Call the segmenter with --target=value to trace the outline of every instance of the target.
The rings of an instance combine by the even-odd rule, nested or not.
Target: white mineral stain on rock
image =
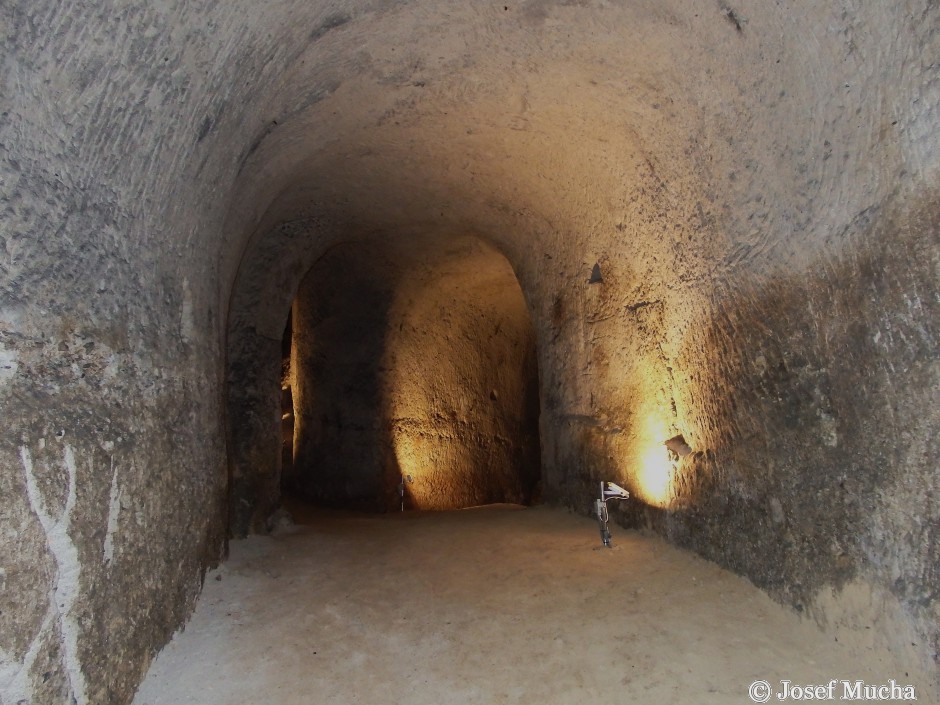
[[[113,559],[114,553],[114,536],[117,530],[121,506],[121,491],[118,484],[118,471],[113,459],[111,460],[112,472],[112,479],[109,498],[109,508],[106,535],[103,548],[103,558],[105,562],[109,562]]]
[[[85,678],[78,656],[78,623],[74,608],[79,598],[81,569],[77,548],[69,533],[77,496],[77,466],[72,448],[65,446],[64,462],[68,478],[68,491],[64,508],[56,516],[50,510],[38,484],[30,451],[24,445],[20,450],[29,502],[43,529],[49,549],[56,561],[57,573],[43,625],[31,644],[26,657],[13,676],[12,687],[21,688],[28,697],[28,680],[32,664],[40,647],[57,622],[60,635],[64,665],[68,673],[73,699],[79,705],[87,703]]]

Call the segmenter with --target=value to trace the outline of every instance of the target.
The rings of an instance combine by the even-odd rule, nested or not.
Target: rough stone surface
[[[301,285],[293,310],[292,383],[295,425],[293,474],[286,480],[316,502],[386,511],[400,508],[398,485],[404,477],[408,509],[451,509],[496,502],[529,503],[537,491],[539,472],[538,423],[538,379],[533,328],[519,286],[505,258],[473,238],[409,242],[407,246],[391,247],[380,242],[351,242],[336,246],[318,260]]]
[[[4,702],[127,703],[151,657],[190,613],[205,567],[221,555],[224,534],[260,529],[277,504],[280,342],[289,306],[306,271],[339,240],[477,237],[503,252],[518,277],[535,328],[540,384],[543,494],[586,513],[598,478],[620,481],[636,494],[620,519],[647,525],[738,572],[822,622],[877,632],[905,668],[938,674],[938,366],[939,6],[926,0],[807,2],[798,9],[764,0],[655,0],[454,4],[439,0],[99,3],[12,0],[0,7],[3,54],[0,121],[0,403],[5,430],[0,440],[0,690]],[[694,452],[673,464],[660,443],[679,432]]]

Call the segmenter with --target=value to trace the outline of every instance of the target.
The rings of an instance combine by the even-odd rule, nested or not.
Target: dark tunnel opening
[[[282,351],[282,494],[318,505],[367,511],[442,510],[496,503],[533,504],[540,496],[539,395],[534,331],[520,286],[506,258],[476,238],[458,238],[441,245],[428,242],[393,243],[370,240],[347,242],[328,251],[305,276],[294,300]]]

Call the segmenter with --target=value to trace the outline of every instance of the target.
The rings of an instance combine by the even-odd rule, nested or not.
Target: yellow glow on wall
[[[401,434],[396,434],[393,439],[393,445],[399,472],[402,477],[409,475],[415,475],[418,465],[418,461],[419,449],[415,448],[415,439],[410,438]]]
[[[428,473],[425,471],[430,461],[428,451],[422,438],[398,433],[394,435],[392,441],[400,476],[405,481],[406,509],[426,509],[428,501],[427,495],[428,489]]]
[[[674,472],[674,468],[663,442],[670,434],[667,426],[654,415],[648,415],[638,436],[638,460],[637,477],[638,493],[643,501],[658,506],[665,506],[669,501]]]

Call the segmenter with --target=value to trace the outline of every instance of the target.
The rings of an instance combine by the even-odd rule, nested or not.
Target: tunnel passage
[[[478,233],[504,251],[523,286],[538,340],[545,501],[588,512],[598,479],[619,481],[637,496],[635,521],[737,572],[824,624],[846,623],[917,655],[899,660],[939,673],[940,510],[937,439],[940,435],[940,300],[938,286],[940,4],[926,0],[792,4],[754,0],[478,3],[346,1],[97,3],[15,0],[3,14],[5,74],[0,223],[0,402],[6,431],[0,444],[0,547],[6,575],[0,614],[0,681],[16,676],[14,701],[126,703],[151,655],[183,624],[202,585],[204,570],[224,551],[224,536],[263,530],[280,494],[280,344],[291,300],[314,258],[342,239],[372,232]],[[680,432],[693,450],[655,492],[643,493],[637,469],[647,450]]]
[[[376,240],[345,242],[329,250],[306,275],[293,304],[290,384],[294,408],[294,462],[284,467],[282,487],[321,504],[382,511],[400,508],[399,485],[404,481],[406,509],[451,509],[496,502],[530,503],[537,496],[539,476],[538,381],[534,333],[522,292],[510,265],[502,255],[478,239],[468,237],[442,241],[381,242]]]

